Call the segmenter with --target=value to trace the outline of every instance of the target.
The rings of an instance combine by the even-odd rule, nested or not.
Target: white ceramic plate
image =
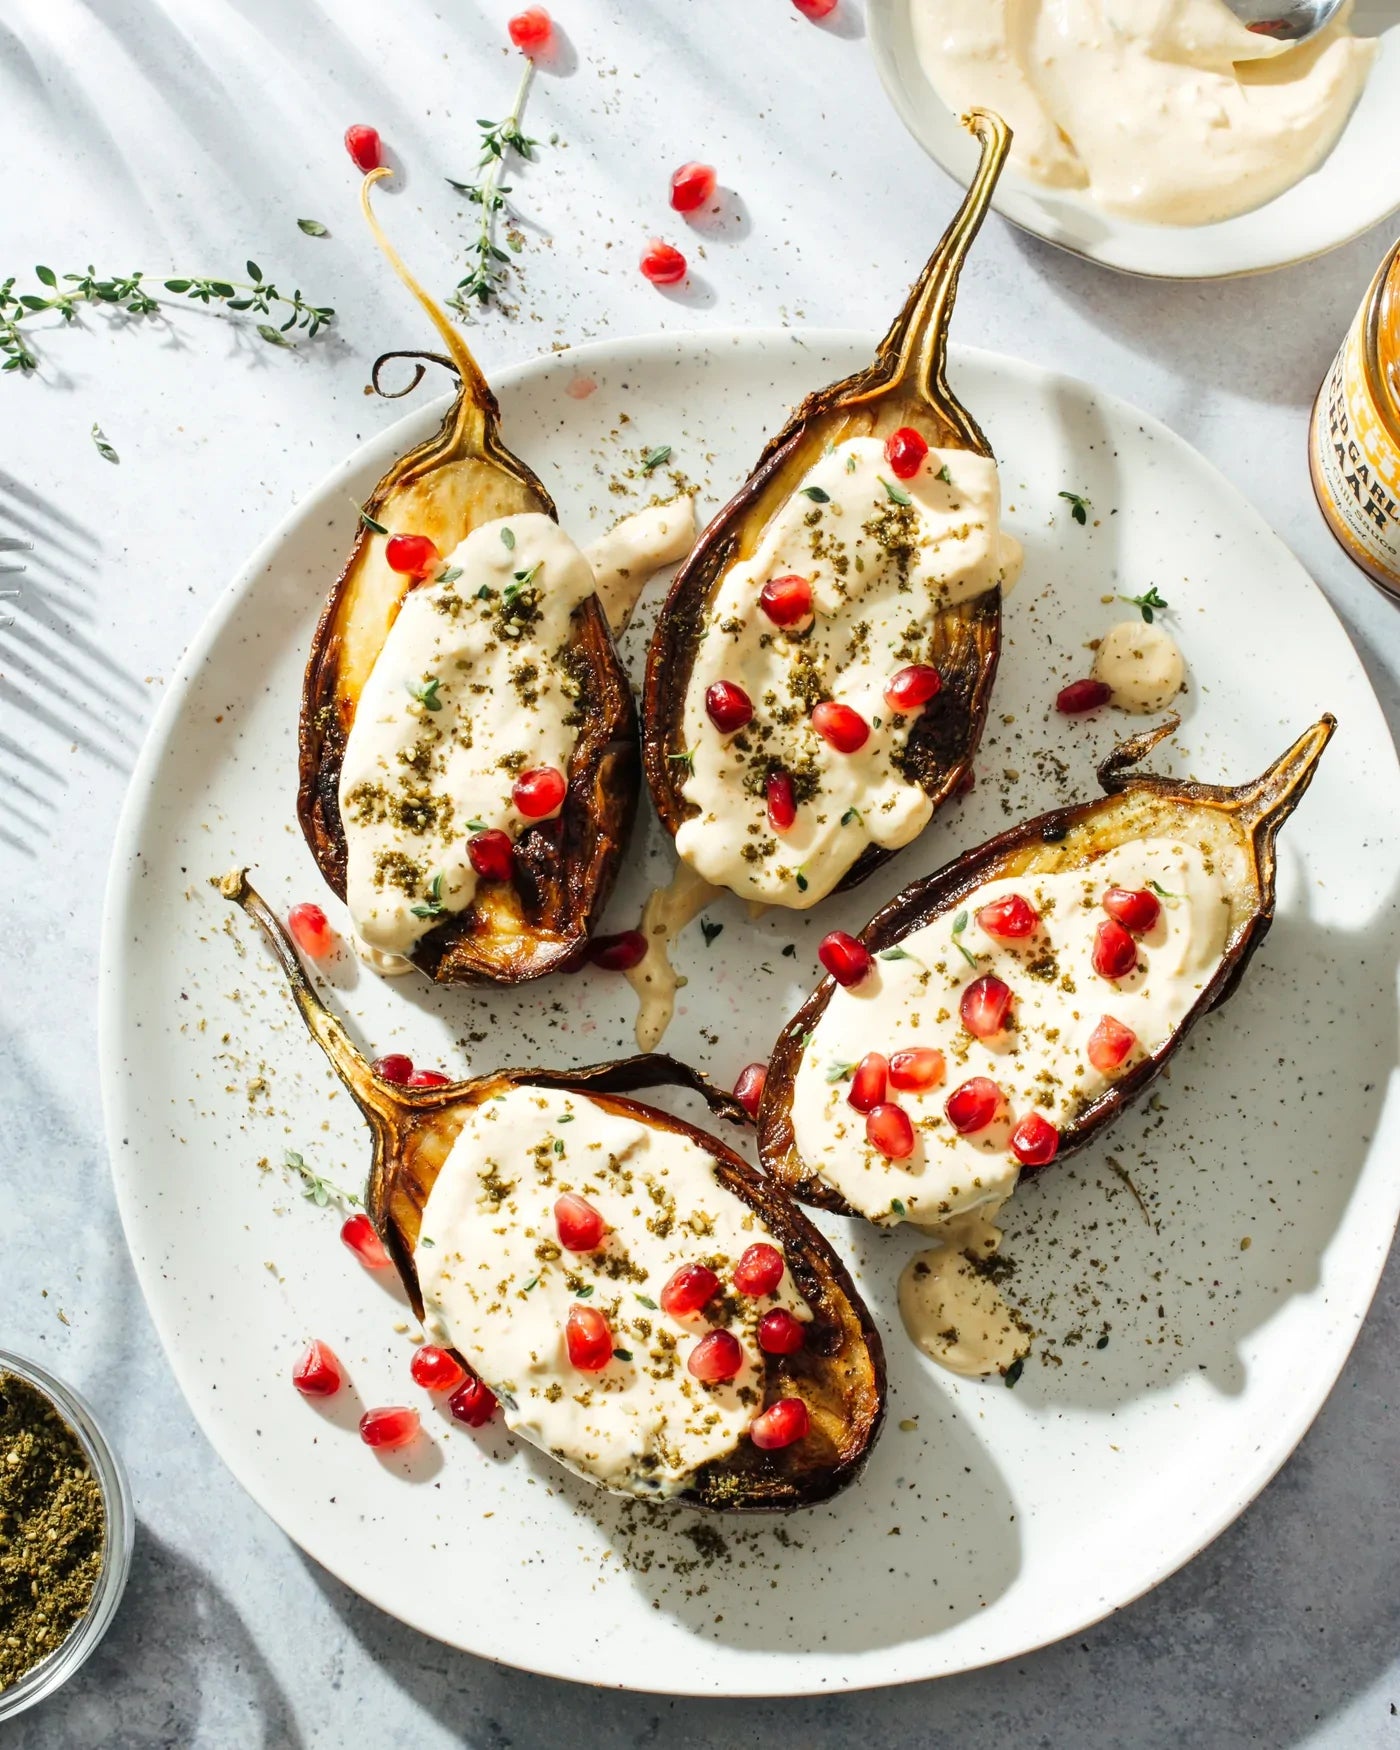
[[[1186,227],[1135,224],[1073,192],[1049,190],[1010,169],[1001,177],[993,208],[1024,229],[1106,266],[1146,276],[1189,279],[1231,276],[1275,268],[1314,257],[1349,241],[1400,205],[1400,0],[1359,0],[1352,19],[1356,34],[1383,37],[1383,46],[1364,93],[1335,148],[1318,170],[1276,199],[1248,213],[1213,225]],[[871,46],[885,89],[909,131],[937,163],[966,187],[976,164],[977,146],[923,75],[914,47],[911,10],[918,0],[868,0]]]
[[[177,672],[135,776],[113,864],[104,942],[101,1028],[106,1117],[123,1220],[147,1299],[182,1386],[212,1442],[249,1491],[310,1554],[384,1609],[451,1643],[521,1666],[600,1684],[700,1693],[796,1693],[924,1678],[1008,1657],[1079,1629],[1150,1587],[1220,1532],[1280,1466],[1321,1404],[1365,1314],[1397,1214],[1395,1068],[1399,781],[1390,737],[1355,655],[1317,589],[1236,492],[1165,427],[1077,382],[987,354],[955,352],[951,376],[1002,455],[1010,525],[1028,546],[975,792],[867,887],[804,918],[718,903],[705,915],[724,930],[708,947],[694,926],[676,950],[688,982],[667,1046],[727,1082],[768,1044],[814,976],[816,941],[1007,821],[1092,789],[1091,768],[1127,720],[1063,720],[1048,709],[1058,685],[1087,669],[1086,640],[1118,616],[1100,598],[1156,584],[1169,601],[1194,677],[1183,730],[1163,762],[1211,780],[1250,777],[1328,707],[1342,727],[1282,845],[1279,921],[1238,996],[1198,1030],[1152,1110],[1131,1113],[1104,1145],[1044,1177],[1017,1200],[1008,1232],[1012,1293],[1043,1333],[1017,1387],[956,1380],[923,1360],[898,1327],[894,1281],[917,1241],[828,1219],[888,1335],[890,1419],[862,1480],[832,1505],[773,1523],[639,1509],[597,1493],[494,1428],[474,1437],[411,1385],[404,1302],[337,1243],[335,1215],[303,1201],[278,1165],[289,1147],[341,1185],[357,1185],[368,1161],[368,1133],[296,1022],[259,939],[207,880],[241,860],[276,907],[325,895],[293,820],[295,725],[304,650],[362,500],[388,462],[435,423],[427,406],[381,434],[294,511],[237,577]],[[629,504],[606,480],[650,446],[667,441],[715,506],[799,394],[869,359],[873,336],[713,333],[599,344],[506,373],[500,384],[507,439],[540,470],[576,536],[596,531]],[[630,1050],[633,1002],[625,980],[592,970],[497,997],[373,979],[345,957],[330,968],[331,998],[366,1044],[454,1070],[594,1061]],[[291,1361],[312,1334],[340,1353],[354,1387],[318,1410],[291,1389]],[[419,1403],[428,1437],[381,1461],[354,1434],[365,1405]],[[627,927],[670,857],[647,806],[610,923]],[[1091,497],[1093,526],[1072,522],[1061,489]],[[586,401],[564,393],[584,375],[600,385]],[[1109,1159],[1142,1191],[1150,1224]],[[646,625],[625,643],[636,670]]]

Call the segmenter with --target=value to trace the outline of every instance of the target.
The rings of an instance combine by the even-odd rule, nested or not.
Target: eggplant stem
[[[1260,827],[1274,834],[1301,799],[1312,779],[1322,754],[1336,729],[1336,718],[1328,712],[1293,743],[1291,747],[1257,779],[1234,792],[1234,804],[1237,818],[1247,828],[1256,832]]]

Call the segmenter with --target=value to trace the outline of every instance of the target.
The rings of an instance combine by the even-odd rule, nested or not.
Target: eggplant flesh
[[[801,908],[863,879],[908,841],[964,781],[982,733],[1000,650],[1001,580],[994,573],[967,595],[909,581],[905,532],[881,529],[883,518],[959,510],[957,456],[993,460],[985,435],[948,389],[945,343],[961,266],[989,204],[1011,138],[1000,118],[976,110],[964,120],[982,140],[982,161],[964,203],[867,369],[808,396],[766,448],[744,486],[708,526],[674,581],[649,648],[643,707],[643,764],[659,817],[702,877],[731,886],[742,897]],[[916,713],[893,718],[874,694],[873,736],[860,768],[899,790],[905,818],[897,828],[853,803],[822,806],[855,768],[834,766],[807,715],[841,678],[867,662],[881,673],[915,662],[938,669],[942,690]],[[880,468],[874,512],[862,530],[897,570],[914,621],[903,620],[897,648],[875,650],[861,628],[827,620],[847,594],[843,580],[866,568],[853,543],[859,518],[810,480],[834,449],[854,463],[861,440],[871,440],[861,459]],[[775,696],[754,698],[755,717],[723,750],[730,759],[714,820],[694,800],[697,752],[716,734],[705,725],[697,666],[703,641],[719,646],[751,623],[770,665],[790,669]],[[757,602],[734,610],[721,593],[734,568],[769,560],[765,545],[804,502],[802,521],[812,527],[811,552],[796,568],[816,577],[817,639],[803,625],[784,635],[767,626]],[[902,482],[879,457],[885,440],[907,426],[950,461],[927,458],[927,479]],[[795,837],[762,832],[762,793],[778,768],[794,781],[799,819]],[[803,861],[802,835],[820,838],[820,872]],[[732,847],[727,875],[712,861],[726,836]],[[735,579],[739,600],[748,603],[749,577]],[[820,642],[828,662],[812,660]]]
[[[1121,745],[1099,768],[1105,797],[1041,815],[999,835],[901,892],[870,920],[860,937],[872,957],[872,973],[846,993],[827,977],[786,1025],[772,1053],[759,1119],[761,1161],[767,1171],[806,1204],[890,1224],[907,1219],[933,1223],[1005,1197],[1017,1182],[1018,1162],[1007,1146],[1010,1123],[1022,1113],[1006,1111],[980,1135],[982,1173],[974,1180],[961,1172],[954,1197],[935,1175],[948,1169],[935,1165],[921,1188],[924,1139],[936,1164],[939,1141],[953,1142],[944,1103],[966,1075],[996,1073],[958,1064],[979,1047],[965,1030],[949,1052],[945,1080],[915,1096],[892,1089],[884,1098],[907,1105],[919,1140],[913,1156],[888,1162],[852,1124],[863,1124],[843,1098],[854,1063],[827,1070],[843,1097],[827,1107],[865,1164],[854,1177],[821,1163],[832,1132],[797,1116],[798,1077],[803,1074],[809,1110],[812,1072],[841,1024],[821,1029],[833,1000],[880,998],[884,984],[920,975],[903,943],[946,946],[923,1010],[937,1012],[936,990],[991,970],[985,963],[964,971],[960,959],[980,960],[968,950],[989,944],[969,915],[969,902],[994,882],[1029,893],[1037,879],[1066,875],[1097,930],[1106,871],[1139,846],[1171,844],[1210,874],[1226,917],[1218,948],[1165,1038],[1136,1045],[1119,1068],[1086,1082],[1060,1123],[1056,1161],[1084,1146],[1147,1089],[1199,1019],[1232,994],[1275,915],[1276,834],[1303,796],[1336,723],[1326,715],[1253,783],[1228,788],[1133,772],[1133,766],[1178,725],[1176,718]],[[1183,893],[1161,893],[1161,935],[1142,935],[1137,967],[1119,984],[1100,977],[1087,963],[1055,990],[1067,1033],[1123,1006],[1124,989],[1152,986],[1154,943],[1171,941],[1171,908],[1188,903]],[[1059,978],[1067,968],[1050,957],[1062,919],[1047,915],[1024,943],[1006,978],[1016,1004],[1033,1001],[1034,978]],[[887,1052],[872,1003],[864,1049]],[[1014,1005],[1009,1030],[996,1038],[996,1047],[1018,1051]],[[944,1028],[960,1026],[951,1001],[935,1018]],[[1047,1105],[1059,1097],[1049,1081],[1042,1088]],[[916,1042],[905,1032],[894,1045],[907,1050]],[[1079,1070],[1087,1061],[1074,1045]]]
[[[863,1465],[883,1421],[885,1393],[884,1353],[873,1321],[840,1260],[787,1193],[715,1136],[627,1096],[645,1088],[675,1084],[700,1094],[722,1119],[746,1126],[751,1122],[739,1102],[675,1059],[654,1053],[576,1070],[509,1070],[423,1090],[391,1085],[378,1078],[314,990],[286,933],[240,869],[218,881],[219,890],[255,920],[270,946],[304,1022],[355,1100],[371,1129],[374,1149],[364,1203],[420,1319],[426,1314],[419,1269],[423,1214],[434,1186],[467,1122],[518,1090],[564,1092],[606,1114],[695,1146],[713,1163],[714,1190],[739,1200],[783,1252],[792,1291],[811,1315],[803,1348],[791,1356],[758,1355],[763,1406],[796,1395],[807,1405],[811,1425],[806,1437],[785,1448],[763,1452],[745,1437],[728,1453],[699,1467],[666,1500],[726,1511],[783,1511],[823,1502],[851,1482]],[[556,1249],[541,1269],[575,1269],[591,1280],[591,1266]],[[529,1160],[501,1159],[502,1173],[530,1171]],[[603,1280],[597,1300],[603,1303],[612,1285]],[[710,1311],[724,1317],[723,1292]],[[458,1356],[474,1372],[481,1358]]]

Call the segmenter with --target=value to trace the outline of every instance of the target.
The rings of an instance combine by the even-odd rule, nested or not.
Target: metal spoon
[[[1313,37],[1330,23],[1343,5],[1343,0],[1225,0],[1231,11],[1247,29],[1288,43],[1300,43]]]

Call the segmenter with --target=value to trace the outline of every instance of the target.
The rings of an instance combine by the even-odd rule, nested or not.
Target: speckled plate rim
[[[124,1067],[121,1030],[123,992],[132,973],[129,920],[140,879],[140,845],[159,767],[178,731],[190,685],[256,579],[263,575],[290,531],[344,494],[347,480],[362,469],[381,469],[435,427],[451,398],[445,396],[414,410],[356,448],[285,515],[220,594],[171,676],[134,769],[117,829],[104,898],[99,981],[99,1076],[116,1199],[125,1237],[152,1321],[195,1420],[238,1482],[290,1539],[352,1590],[425,1635],[443,1640],[429,1621],[385,1602],[323,1548],[310,1549],[249,1466],[229,1455],[197,1356],[185,1352],[169,1312],[158,1267],[144,1256],[134,1182],[119,1169],[121,1140],[131,1127],[130,1076]],[[885,1649],[884,1671],[867,1664],[842,1682],[747,1682],[600,1683],[555,1661],[534,1646],[507,1652],[448,1640],[461,1650],[524,1670],[593,1687],[619,1687],[661,1695],[782,1697],[842,1693],[918,1682],[1001,1664],[1082,1632],[1145,1595],[1199,1554],[1238,1518],[1282,1468],[1312,1424],[1344,1368],[1376,1291],[1400,1215],[1400,1175],[1392,1175],[1388,1200],[1368,1229],[1369,1249],[1352,1260],[1346,1303],[1335,1307],[1333,1346],[1311,1365],[1291,1416],[1274,1424],[1260,1440],[1254,1465],[1235,1474],[1214,1513],[1202,1512],[1172,1551],[1139,1579],[1050,1631],[951,1665],[930,1661],[910,1670],[917,1648],[937,1643],[937,1635]],[[988,368],[1083,395],[1131,420],[1150,436],[1188,453],[1287,572],[1308,585],[1353,657],[1355,690],[1345,702],[1348,729],[1386,747],[1400,788],[1400,760],[1373,689],[1333,608],[1290,551],[1243,496],[1186,441],[1150,414],[1084,380],[981,348],[953,347],[952,366],[975,358]],[[496,371],[494,381],[500,390],[556,370],[607,369],[623,357],[630,363],[735,347],[845,347],[873,351],[879,337],[851,329],[716,328],[595,341]],[[1368,1167],[1374,1182],[1379,1125]],[[1351,1193],[1357,1198],[1367,1177],[1364,1169]],[[1379,1187],[1367,1185],[1374,1206]]]

